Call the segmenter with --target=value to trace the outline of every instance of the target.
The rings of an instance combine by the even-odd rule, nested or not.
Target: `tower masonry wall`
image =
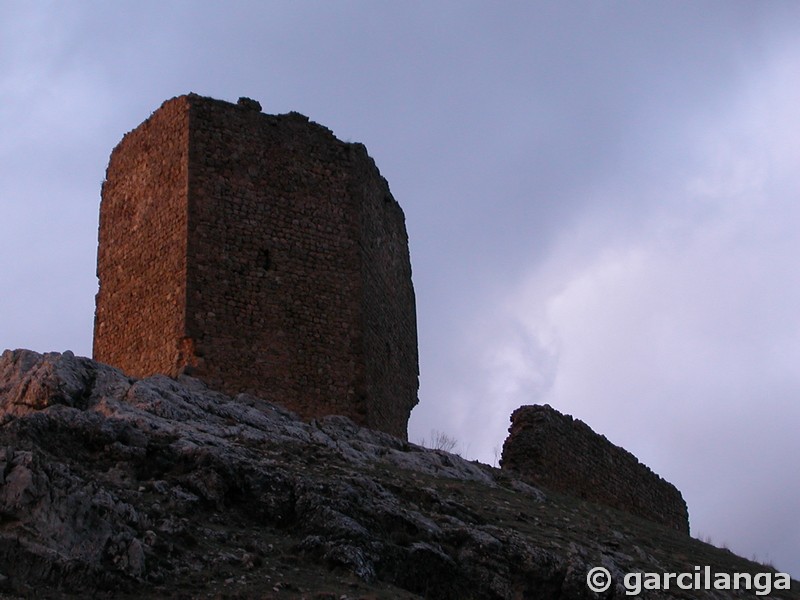
[[[178,103],[185,116],[187,176],[183,202],[186,217],[182,248],[175,248],[185,269],[176,271],[171,284],[182,290],[182,319],[145,337],[159,337],[157,344],[173,348],[172,360],[165,360],[145,373],[190,374],[229,394],[250,393],[280,403],[308,419],[333,413],[347,416],[359,423],[406,438],[409,413],[417,402],[418,368],[415,306],[404,214],[363,145],[341,142],[329,130],[296,113],[266,116],[255,102],[244,99],[237,105],[192,94],[168,101],[150,119]],[[124,369],[136,360],[122,351],[112,363]],[[99,312],[107,268],[100,269]],[[124,202],[148,202],[134,194]],[[126,345],[119,335],[111,345]],[[158,303],[168,300],[159,290]]]
[[[679,490],[639,462],[633,454],[613,444],[581,421],[560,413],[549,406],[532,405],[520,407],[512,413],[509,434],[503,446],[501,467],[518,473],[533,484],[619,509],[688,534],[689,530],[688,514],[686,504]]]
[[[407,283],[411,281],[411,267],[407,256],[408,238],[403,223],[404,217],[401,209],[363,146],[357,145],[354,149],[357,166],[352,193],[354,197],[364,199],[360,214],[359,245],[362,255],[360,280],[362,285],[361,308],[363,319],[363,345],[365,356],[366,396],[370,404],[368,410],[375,427],[392,432],[392,423],[404,422],[413,407],[412,399],[416,399],[418,380],[417,336],[415,314],[406,307],[415,305],[414,288]],[[392,402],[382,402],[382,398],[392,398]]]
[[[99,361],[123,367],[128,374],[139,377],[159,372],[172,372],[177,360],[176,340],[183,337],[186,293],[188,150],[188,105],[184,98],[169,102],[133,131],[127,134],[112,152],[103,186],[100,211],[97,268],[100,285],[96,300],[93,355]]]

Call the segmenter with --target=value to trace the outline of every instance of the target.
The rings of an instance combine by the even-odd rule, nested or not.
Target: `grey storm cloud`
[[[339,138],[365,143],[406,213],[418,303],[422,399],[409,424],[412,441],[439,429],[456,438],[464,455],[493,464],[505,437],[509,415],[519,404],[544,402],[584,420],[678,486],[687,498],[693,532],[800,576],[800,486],[797,482],[800,342],[797,197],[800,187],[799,7],[792,3],[511,2],[498,7],[479,3],[143,2],[7,2],[0,6],[0,246],[0,344],[90,355],[99,190],[112,146],[167,98],[190,91],[229,100],[249,95],[273,113],[296,110],[331,128]]]

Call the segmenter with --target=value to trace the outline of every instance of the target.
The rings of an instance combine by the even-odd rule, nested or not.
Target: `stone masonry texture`
[[[618,509],[661,524],[687,534],[689,530],[687,507],[679,490],[639,462],[635,456],[596,433],[587,425],[581,421],[560,413],[547,405],[521,406],[512,413],[509,435],[504,444],[501,463],[502,468],[519,473],[531,483]]]
[[[297,113],[266,115],[256,101],[242,98],[235,104],[190,94],[168,100],[143,123],[124,137],[111,154],[101,199],[97,274],[99,279],[94,330],[94,358],[136,376],[189,374],[228,394],[249,393],[282,404],[307,419],[333,414],[344,415],[359,423],[406,439],[409,414],[418,401],[418,359],[415,302],[404,214],[363,145],[339,141],[328,129]]]

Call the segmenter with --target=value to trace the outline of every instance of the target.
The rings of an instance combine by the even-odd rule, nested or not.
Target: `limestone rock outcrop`
[[[504,472],[440,451],[429,450],[389,435],[356,426],[350,419],[332,416],[305,423],[286,410],[252,396],[228,397],[187,376],[134,379],[114,368],[66,352],[43,354],[21,350],[3,352],[0,366],[0,598],[298,598],[574,599],[623,598],[622,574],[635,570],[681,571],[707,563],[717,570],[760,570],[764,568],[665,527],[619,512],[555,493],[545,493]],[[610,591],[595,595],[585,586],[588,569],[602,564],[615,578]],[[796,590],[773,597],[800,598]],[[667,593],[647,597],[684,597]],[[733,591],[726,597],[747,597]],[[701,593],[696,598],[719,597]]]

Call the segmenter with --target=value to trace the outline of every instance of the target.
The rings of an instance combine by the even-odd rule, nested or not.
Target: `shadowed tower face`
[[[150,118],[125,136],[112,153],[102,191],[97,272],[99,280],[94,329],[94,359],[119,367],[132,376],[187,373],[228,394],[247,392],[281,404],[307,418],[333,414],[347,415],[358,423],[405,438],[410,411],[417,404],[418,364],[415,304],[404,215],[363,145],[340,142],[329,130],[296,113],[274,116],[261,113],[259,104],[244,98],[236,105],[191,94],[166,101]]]

